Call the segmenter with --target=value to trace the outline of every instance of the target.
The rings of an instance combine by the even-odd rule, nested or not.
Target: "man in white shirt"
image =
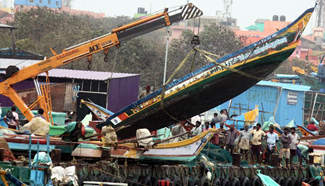
[[[290,166],[292,166],[292,161],[295,155],[296,156],[297,154],[297,145],[299,144],[300,138],[296,132],[295,133],[295,129],[293,126],[291,129],[291,134],[290,132],[289,136],[291,140],[290,147]],[[301,158],[299,158],[300,162],[302,162]]]
[[[266,158],[266,162],[270,164],[271,162],[271,157],[272,157],[271,155],[275,152],[277,148],[276,144],[279,139],[277,134],[274,131],[274,127],[272,124],[269,128],[269,131],[266,136],[267,140],[267,145]]]
[[[246,124],[243,131],[240,131],[239,142],[240,153],[242,154],[244,160],[245,158],[248,162],[248,151],[250,147],[249,141],[251,136],[250,131],[248,131],[248,125]]]
[[[262,158],[261,157],[261,145],[262,139],[265,135],[264,131],[261,128],[261,124],[259,123],[257,123],[256,128],[256,130],[252,130],[251,133],[252,136],[251,141],[252,147],[251,145],[252,153],[252,159],[254,164],[256,159],[257,163],[261,163]]]

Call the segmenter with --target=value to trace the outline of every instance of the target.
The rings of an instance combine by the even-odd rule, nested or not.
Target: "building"
[[[62,8],[62,0],[14,0],[14,5],[15,7],[19,6],[24,7],[22,6],[36,7],[40,7],[57,8]]]
[[[262,123],[269,120],[270,117],[274,116],[275,120],[280,126],[284,126],[288,124],[291,120],[294,120],[296,124],[301,125],[304,121],[304,116],[305,94],[310,91],[310,87],[308,86],[274,82],[268,81],[261,81],[254,86],[238,96],[232,99],[230,105],[230,101],[228,101],[219,106],[219,109],[222,109],[230,107],[229,115],[235,114],[239,115],[255,108],[256,104],[259,109],[259,122]]]
[[[72,89],[73,95],[72,97],[73,101],[69,100],[66,100],[70,102],[75,102],[77,114],[79,119],[82,119],[84,115],[89,113],[89,109],[85,107],[79,107],[81,99],[87,100],[89,99],[95,103],[103,107],[108,109],[113,112],[117,112],[122,108],[130,104],[138,99],[138,95],[140,75],[138,74],[118,73],[108,72],[90,71],[82,70],[60,69],[54,69],[49,71],[49,75],[51,83],[60,84],[60,83],[69,84],[73,85]],[[39,82],[45,82],[45,73],[39,75]],[[63,100],[64,98],[59,99]]]

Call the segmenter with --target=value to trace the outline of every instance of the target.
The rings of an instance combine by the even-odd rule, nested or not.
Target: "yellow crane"
[[[17,93],[13,87],[14,84],[32,78],[36,78],[41,73],[46,73],[50,70],[70,63],[78,59],[87,57],[90,63],[93,54],[103,51],[105,55],[104,61],[109,61],[107,56],[110,48],[116,46],[118,47],[120,43],[127,40],[135,37],[170,25],[173,23],[189,19],[198,17],[202,15],[202,11],[192,4],[189,3],[185,5],[172,10],[166,9],[161,12],[113,29],[110,33],[98,37],[70,47],[65,49],[60,53],[57,54],[53,49],[51,49],[53,56],[34,64],[19,70],[18,68],[5,76],[8,78],[1,82],[0,83],[0,94],[7,96],[18,108],[26,118],[27,120],[31,120],[34,116],[30,109],[38,104],[44,109],[46,118],[49,122],[48,112],[50,108],[48,88],[40,86],[41,88],[37,90],[39,95],[37,100],[30,106],[27,106]]]

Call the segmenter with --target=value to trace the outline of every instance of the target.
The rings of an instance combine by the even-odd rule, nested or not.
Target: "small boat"
[[[216,129],[210,129],[205,131],[198,135],[188,139],[177,142],[163,143],[155,145],[151,148],[145,149],[137,147],[135,143],[130,143],[118,145],[116,148],[112,148],[110,153],[111,157],[120,158],[126,158],[146,160],[174,161],[178,161],[187,162],[191,161],[197,157],[206,145],[217,131]]]
[[[93,102],[89,101],[84,101],[86,100],[81,99],[80,103],[83,104],[88,107],[91,112],[95,115],[97,119],[105,121],[107,119],[112,115],[114,114],[114,113],[98,105]]]
[[[298,126],[297,127],[303,136],[315,136],[315,134],[311,133],[313,132],[309,130],[305,127],[300,125]]]
[[[129,138],[135,136],[135,131],[140,128],[148,128],[150,131],[159,129],[171,125],[177,121],[181,121],[192,117],[210,109],[242,93],[270,74],[284,61],[291,55],[297,46],[300,38],[315,8],[310,8],[303,13],[300,17],[286,27],[267,37],[259,41],[241,49],[233,53],[220,58],[193,72],[188,74],[181,78],[173,81],[162,88],[142,99],[129,105],[111,116],[104,122],[96,126],[100,128],[106,125],[111,125],[115,128],[120,139]]]

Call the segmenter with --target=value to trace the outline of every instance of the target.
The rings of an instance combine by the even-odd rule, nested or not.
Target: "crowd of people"
[[[298,147],[300,141],[300,137],[296,132],[296,128],[285,128],[283,133],[280,137],[275,130],[274,126],[270,124],[268,132],[261,129],[261,124],[258,123],[252,127],[250,124],[245,124],[243,129],[241,130],[236,129],[234,125],[226,124],[226,121],[232,118],[228,114],[227,110],[223,109],[220,113],[214,113],[214,116],[210,122],[206,120],[203,125],[200,120],[196,119],[194,128],[192,126],[191,132],[192,136],[198,135],[200,133],[211,128],[215,128],[218,132],[213,137],[210,142],[228,151],[232,154],[235,153],[240,153],[242,159],[254,164],[271,164],[276,161],[281,161],[284,167],[287,167],[293,163],[293,159],[297,156],[300,164],[302,164],[303,157]],[[184,133],[188,131],[180,126],[184,125],[177,125],[174,130],[179,132],[177,134]]]

